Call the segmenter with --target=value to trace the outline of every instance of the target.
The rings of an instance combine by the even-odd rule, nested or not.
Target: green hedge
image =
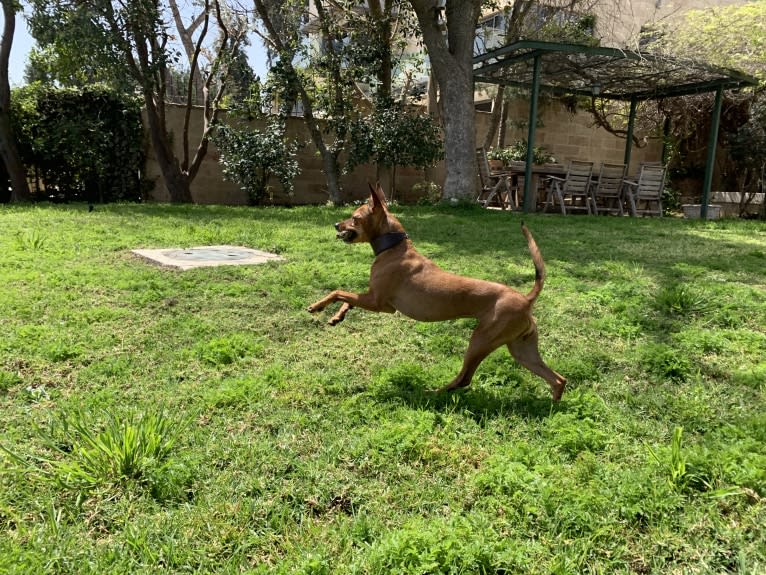
[[[79,200],[110,202],[119,200],[140,201],[146,189],[141,177],[145,162],[144,142],[139,99],[101,86],[82,88],[55,88],[38,84],[32,84],[14,90],[12,97],[12,115],[23,163],[29,168],[33,184],[32,189],[35,199],[64,201]]]

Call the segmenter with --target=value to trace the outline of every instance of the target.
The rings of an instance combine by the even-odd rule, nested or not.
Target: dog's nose
[[[334,224],[334,226],[336,230],[336,231],[340,231],[340,222],[338,222]]]

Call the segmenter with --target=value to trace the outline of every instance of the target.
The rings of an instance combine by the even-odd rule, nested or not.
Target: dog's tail
[[[535,283],[533,288],[526,296],[529,301],[533,303],[537,299],[543,288],[545,277],[545,271],[544,262],[538,247],[534,239],[525,224],[522,221],[521,225],[523,233],[527,240],[529,249],[535,268],[536,273],[535,278]]]

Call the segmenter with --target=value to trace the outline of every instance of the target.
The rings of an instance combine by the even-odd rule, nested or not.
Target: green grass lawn
[[[353,310],[338,327],[326,326],[332,310],[313,317],[304,308],[331,289],[365,290],[372,255],[369,246],[336,242],[332,224],[351,210],[327,208],[272,209],[109,205],[90,213],[82,206],[2,207],[0,214],[0,573],[275,573],[336,574],[765,573],[766,559],[766,228],[759,222],[530,215],[525,219],[546,260],[548,279],[536,307],[543,358],[570,381],[561,404],[552,404],[547,384],[516,365],[503,348],[483,362],[470,389],[436,396],[428,391],[449,382],[458,370],[473,322],[417,323],[403,316]],[[403,207],[395,209],[418,249],[448,270],[506,283],[526,293],[533,285],[534,269],[516,215],[461,207]],[[182,272],[153,266],[129,254],[132,248],[182,247],[209,244],[242,245],[279,253],[286,261],[259,266],[206,268]]]

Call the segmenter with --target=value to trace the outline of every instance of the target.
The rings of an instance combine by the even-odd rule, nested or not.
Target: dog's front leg
[[[339,311],[329,322],[331,325],[335,325],[344,319],[346,313],[353,307],[358,307],[368,311],[393,313],[395,309],[389,305],[381,302],[370,292],[362,294],[356,294],[339,290],[335,290],[320,300],[311,305],[307,308],[310,313],[316,313],[321,311],[331,304],[339,301],[343,303]]]

